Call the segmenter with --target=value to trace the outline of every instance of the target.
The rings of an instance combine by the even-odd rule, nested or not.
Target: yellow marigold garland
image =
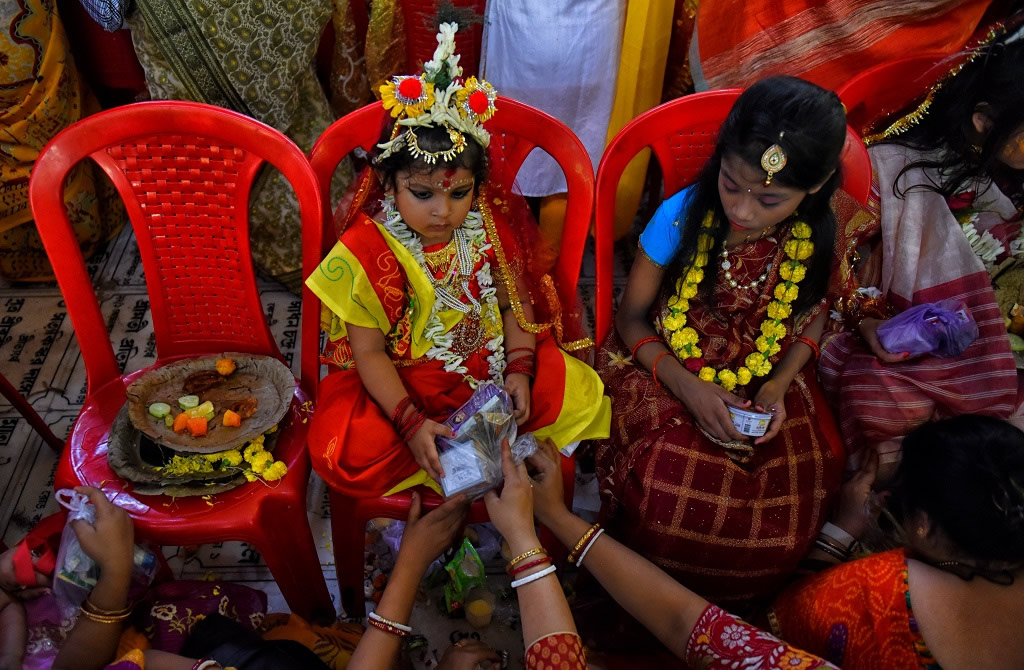
[[[250,483],[260,478],[267,482],[281,479],[288,471],[287,465],[281,461],[275,461],[272,454],[264,449],[265,435],[260,435],[249,442],[246,446],[220,452],[187,456],[177,455],[173,456],[170,462],[158,469],[170,476],[179,477],[199,473],[209,473],[218,470],[239,469]]]
[[[770,358],[781,350],[781,341],[787,336],[787,329],[783,321],[792,315],[792,303],[798,296],[798,283],[806,277],[807,267],[801,262],[813,256],[814,246],[810,240],[811,230],[805,222],[795,222],[792,228],[792,237],[784,244],[784,251],[788,259],[780,265],[780,280],[773,292],[775,299],[768,305],[766,317],[760,327],[760,334],[755,341],[756,350],[747,356],[743,365],[734,371],[728,369],[716,370],[705,364],[697,370],[698,377],[705,381],[718,383],[727,391],[749,383],[754,376],[762,377],[768,375],[772,369]],[[713,245],[713,237],[708,233],[703,231],[698,239],[698,252],[691,268],[677,280],[675,290],[668,300],[669,313],[662,321],[667,341],[679,360],[700,359],[703,353],[698,344],[699,337],[696,330],[687,326],[686,314],[689,308],[689,300],[697,296],[698,287],[704,276],[703,269],[709,261],[708,253]],[[709,229],[714,226],[712,213],[708,213],[703,222],[703,228]]]

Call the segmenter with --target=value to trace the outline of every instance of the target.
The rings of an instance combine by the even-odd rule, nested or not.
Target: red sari
[[[797,374],[784,397],[787,419],[773,441],[757,446],[749,462],[740,465],[700,431],[685,406],[646,370],[634,365],[614,332],[598,354],[598,370],[612,399],[612,436],[597,447],[597,469],[605,512],[617,536],[689,588],[718,604],[764,598],[781,587],[784,579],[794,571],[826,519],[829,504],[838,486],[844,455],[833,417],[824,401],[811,364]],[[736,369],[752,350],[775,286],[783,254],[779,240],[773,236],[730,250],[733,277],[743,286],[769,268],[767,280],[757,289],[732,289],[720,284],[714,294],[718,318],[696,300],[691,300],[686,324],[696,329],[709,366]],[[733,392],[753,399],[759,386],[756,381]],[[664,295],[656,307],[656,328],[664,314]],[[772,362],[777,362],[789,348],[784,348]]]
[[[470,398],[473,391],[463,373],[445,371],[441,361],[415,354],[414,333],[422,331],[421,304],[405,268],[376,222],[365,214],[359,214],[341,237],[345,255],[335,255],[339,247],[321,263],[319,278],[310,277],[309,286],[322,297],[332,295],[352,303],[351,286],[372,286],[372,294],[355,295],[355,301],[365,305],[370,297],[377,302],[370,312],[385,335],[386,350],[413,402],[431,419],[441,423]],[[421,470],[409,448],[396,431],[391,421],[366,390],[359,377],[346,336],[329,341],[321,360],[331,372],[321,381],[318,404],[311,423],[308,440],[313,467],[333,490],[350,497],[378,497]],[[530,419],[519,430],[550,438],[561,448],[568,441],[607,436],[608,409],[598,378],[585,364],[563,353],[547,329],[536,334],[536,377],[532,385]],[[461,349],[469,376],[479,380],[489,379],[487,340],[480,322],[467,316],[448,332],[454,334],[453,350]],[[496,244],[481,254],[474,271],[489,262],[497,284],[501,264]],[[341,276],[348,271],[361,279],[338,290],[326,277]],[[469,291],[479,298],[481,291],[474,278]],[[498,228],[489,228],[488,239],[493,244]],[[510,258],[516,257],[511,247],[506,252]]]

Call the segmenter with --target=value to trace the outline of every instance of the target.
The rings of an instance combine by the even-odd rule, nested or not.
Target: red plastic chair
[[[553,117],[515,100],[499,97],[497,104],[499,111],[487,125],[492,134],[491,143],[499,147],[506,167],[500,172],[512,179],[532,149],[539,147],[551,154],[565,172],[568,184],[567,215],[563,232],[560,252],[553,278],[563,309],[572,308],[576,300],[576,288],[593,208],[594,179],[589,155],[571,130]],[[330,493],[332,529],[339,588],[346,613],[361,612],[363,604],[363,546],[366,522],[374,518],[405,519],[412,497],[408,491],[380,498],[356,499],[344,497],[332,489]],[[323,133],[311,150],[311,163],[320,181],[325,215],[322,227],[318,227],[315,235],[304,235],[304,264],[322,259],[337,241],[328,198],[330,180],[339,162],[358,146],[369,152],[378,142],[388,114],[378,102],[355,111],[336,122]],[[303,339],[312,338],[319,330],[320,300],[307,288],[303,290]],[[575,458],[562,458],[563,483],[567,504],[571,504],[575,479]],[[469,523],[477,523],[489,520],[482,500],[471,505]],[[441,498],[429,490],[424,490],[424,506],[429,509],[441,504]],[[557,542],[542,530],[545,546],[557,548]],[[330,487],[329,474],[320,472]]]
[[[230,350],[282,357],[264,318],[249,250],[248,203],[252,181],[265,160],[281,171],[296,192],[307,228],[321,226],[321,201],[316,179],[302,151],[280,132],[241,114],[204,104],[170,101],[129,105],[90,116],[59,133],[40,153],[30,181],[30,204],[66,302],[86,367],[89,391],[56,473],[55,488],[86,484],[102,488],[131,514],[139,537],[163,544],[197,544],[239,539],[258,547],[293,611],[303,616],[332,616],[334,612],[306,515],[306,491],[310,466],[304,443],[315,381],[317,342],[301,342],[303,376],[282,427],[274,456],[288,464],[289,472],[275,487],[253,482],[208,499],[138,495],[107,466],[106,447],[110,425],[126,399],[125,386],[144,371],[124,376],[118,366],[92,284],[63,205],[62,193],[65,177],[77,162],[91,158],[108,174],[125,202],[143,261],[160,365],[176,359]]]
[[[940,66],[946,55],[939,53],[929,53],[908,58],[881,63],[865,71],[853,78],[836,92],[846,107],[849,124],[860,133],[866,136],[872,124],[902,110],[925,91],[940,77],[948,72],[948,67]]]
[[[720,126],[742,89],[724,89],[687,96],[661,105],[635,118],[620,131],[607,146],[598,169],[595,221],[596,291],[596,343],[601,343],[612,325],[613,291],[612,285],[615,200],[618,182],[627,163],[646,146],[651,148],[661,167],[666,196],[676,193],[694,180],[713,151]],[[867,153],[859,137],[849,127],[842,157],[843,173],[843,189],[860,202],[866,203],[870,191],[871,169]]]

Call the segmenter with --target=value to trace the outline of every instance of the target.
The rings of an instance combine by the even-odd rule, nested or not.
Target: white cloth
[[[541,109],[569,126],[580,139],[589,153],[595,170],[605,147],[609,120],[614,98],[627,0],[489,0],[483,36],[481,72],[500,94]],[[543,196],[566,192],[566,180],[556,163],[544,151],[534,150],[525,161],[516,180],[524,196]]]

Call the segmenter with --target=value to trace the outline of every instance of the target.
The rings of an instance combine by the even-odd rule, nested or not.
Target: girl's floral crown
[[[396,76],[379,88],[383,105],[396,120],[390,141],[376,145],[382,152],[376,160],[381,160],[404,148],[411,154],[429,164],[435,163],[439,157],[448,162],[466,148],[468,135],[486,149],[491,137],[482,124],[492,117],[496,110],[497,91],[487,82],[473,77],[463,81],[459,55],[455,53],[455,36],[459,25],[455,23],[441,23],[437,38],[438,45],[431,60],[424,64],[424,73],[417,75]],[[416,127],[445,127],[453,144],[450,149],[443,151],[429,151],[420,147],[415,131]]]

